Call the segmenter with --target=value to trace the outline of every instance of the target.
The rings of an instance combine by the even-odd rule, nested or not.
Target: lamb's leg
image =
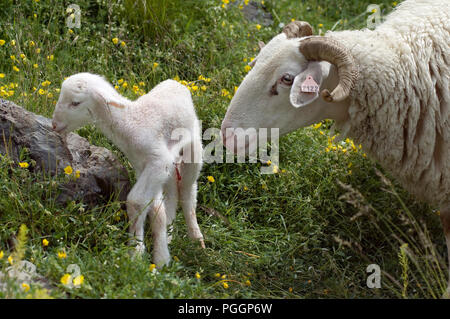
[[[126,204],[127,206],[127,210],[128,218],[130,222],[129,232],[130,238],[130,245],[136,247],[136,253],[141,254],[145,252],[144,237],[144,229],[145,219],[147,215],[147,211],[150,209],[149,205],[145,205],[145,200],[140,199],[142,195],[141,187],[138,181],[128,195]]]
[[[166,211],[161,191],[157,196],[152,204],[152,208],[149,212],[150,224],[151,224],[153,245],[153,262],[159,267],[169,264],[170,260],[170,255],[168,247],[167,224],[167,220]]]
[[[167,223],[169,230],[170,235],[168,237],[168,243],[170,243],[172,238],[173,222],[176,216],[176,212],[178,199],[178,192],[177,187],[176,176],[169,178],[169,179],[164,188],[164,201],[166,212],[167,219]]]
[[[162,203],[162,186],[168,178],[163,165],[153,165],[148,167],[140,174],[139,178],[127,197],[127,210],[130,222],[130,227],[129,232],[132,239],[131,244],[136,245],[137,252],[141,253],[145,251],[144,240],[144,224],[148,211],[151,216],[152,226],[152,231],[157,239],[157,251],[154,251],[158,264],[162,261],[167,264],[170,259],[167,244],[166,220],[165,211]],[[166,237],[163,239],[160,237]]]
[[[188,235],[191,238],[199,241],[202,248],[205,248],[204,239],[198,224],[196,214],[197,192],[197,179],[201,168],[201,164],[195,163],[183,163],[180,185],[180,200],[184,215],[185,219],[187,225]]]
[[[450,298],[450,207],[446,207],[440,211],[440,216],[446,240],[446,242],[448,253],[448,258],[449,276],[449,280],[447,289],[446,293],[443,297]]]

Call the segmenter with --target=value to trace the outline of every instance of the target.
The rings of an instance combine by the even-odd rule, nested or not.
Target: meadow
[[[415,200],[391,179],[389,173],[367,158],[363,150],[347,138],[338,143],[328,120],[280,138],[280,162],[275,174],[262,175],[259,169],[272,163],[205,164],[199,181],[197,217],[205,238],[206,250],[188,239],[182,213],[177,214],[170,249],[174,261],[158,271],[151,262],[151,235],[146,231],[147,254],[134,260],[129,256],[127,215],[118,199],[110,198],[104,205],[90,208],[80,202],[72,202],[65,206],[56,204],[57,184],[73,175],[63,173],[54,177],[35,171],[26,149],[22,153],[22,167],[5,156],[0,156],[0,272],[22,260],[32,261],[42,278],[41,283],[18,284],[12,280],[0,293],[1,298],[440,298],[447,284],[445,243],[436,209]],[[370,3],[378,3],[382,16],[393,10],[398,3],[384,0],[321,0],[315,1],[273,0],[255,1],[274,17],[271,25],[246,20],[243,13],[247,0],[172,0],[120,1],[92,0],[62,1],[36,0],[30,1],[0,0],[0,98],[10,100],[36,113],[51,117],[63,79],[75,73],[86,71],[103,75],[125,96],[134,100],[165,79],[175,79],[189,87],[203,128],[219,127],[236,88],[249,69],[248,63],[257,53],[259,40],[268,41],[293,19],[309,21],[316,35],[327,31],[363,28],[370,13],[366,9]],[[92,143],[111,149],[128,169],[133,182],[135,178],[127,159],[92,125],[76,131]],[[381,288],[369,288],[367,266],[375,263],[381,268]],[[75,21],[68,6],[75,2],[81,9],[80,27],[67,27],[67,21]],[[76,264],[80,272],[73,274],[70,264]]]

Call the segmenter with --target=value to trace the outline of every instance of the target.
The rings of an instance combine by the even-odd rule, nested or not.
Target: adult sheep
[[[230,147],[238,134],[233,132],[233,128],[279,128],[281,135],[328,118],[334,120],[342,135],[350,137],[363,146],[365,152],[384,166],[413,194],[439,208],[450,260],[450,44],[450,0],[407,0],[399,5],[376,30],[341,31],[329,32],[324,36],[313,36],[311,26],[305,22],[296,21],[289,24],[262,49],[254,61],[254,67],[243,80],[231,102],[222,124],[224,144],[235,151],[241,151],[248,146]],[[318,83],[318,89],[304,87],[305,83]]]

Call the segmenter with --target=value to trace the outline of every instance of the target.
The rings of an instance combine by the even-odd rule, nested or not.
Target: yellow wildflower
[[[26,55],[23,53],[21,53],[20,56],[22,59],[26,59]]]
[[[7,260],[8,260],[8,262],[12,265],[13,264],[13,260],[12,256],[9,256]]]
[[[319,26],[317,27],[322,28],[323,26],[323,24],[321,23],[317,25]]]
[[[223,282],[223,287],[226,289],[230,288],[228,287],[230,286],[226,283],[228,282]]]
[[[33,64],[33,68],[38,68],[38,64]]]
[[[220,273],[216,273],[215,276],[216,277],[218,278],[222,275]]]
[[[2,251],[0,251],[0,258],[1,260],[4,256],[4,252]]]
[[[73,173],[73,170],[71,166],[69,165],[65,167],[64,170],[65,174],[69,175]]]
[[[208,176],[207,178],[209,182],[214,183],[215,181],[214,177],[212,176]]]
[[[201,277],[201,275],[197,272],[196,271],[195,277],[198,279],[202,278]]]
[[[251,286],[251,284],[250,280],[246,280],[245,283],[247,286]]]
[[[52,61],[54,60],[54,55],[49,55],[51,56],[47,56],[47,60]]]
[[[28,168],[29,166],[30,165],[26,162],[20,162],[19,165],[21,168]]]
[[[5,74],[4,73],[0,73],[0,78],[4,78],[5,76]]]
[[[84,276],[82,275],[80,275],[76,277],[73,280],[73,282],[74,286],[78,286],[82,285],[84,281]]]
[[[113,38],[112,41],[115,45],[118,44],[119,40],[118,38]]]
[[[245,71],[248,72],[251,70],[251,66],[250,65],[246,65],[244,68]]]
[[[153,65],[153,69],[157,68],[159,64],[160,63],[154,62]]]
[[[0,46],[3,46],[5,44],[5,40],[1,39],[0,40]]]
[[[45,247],[49,245],[49,241],[47,239],[43,239],[42,242],[43,246]]]
[[[20,70],[18,67],[14,66],[13,65],[13,69],[15,72],[19,72]]]
[[[70,283],[71,279],[71,275],[69,274],[65,274],[61,277],[60,282],[64,285],[68,285]]]
[[[26,292],[27,292],[31,289],[30,288],[29,284],[25,283],[21,283],[23,284],[21,285],[23,290]]]
[[[58,254],[58,258],[63,259],[64,259],[68,256],[67,255],[64,251],[59,251]]]
[[[279,173],[279,169],[277,165],[274,165],[273,168],[273,173],[275,174]]]
[[[125,47],[126,45],[127,44],[123,41],[120,43],[121,47]]]
[[[10,42],[12,46],[15,46],[16,44],[15,40],[13,40]]]
[[[149,269],[151,272],[156,268],[156,265],[154,264],[150,264]]]
[[[260,30],[261,29],[261,25],[259,24],[257,24],[256,27],[257,30]]]
[[[269,166],[272,164],[271,160],[269,160],[265,163]]]
[[[80,176],[80,172],[81,171],[77,170],[75,172],[75,178],[77,178],[77,180]]]
[[[45,90],[41,89],[39,89],[38,93],[41,95],[43,95],[47,92]]]
[[[38,54],[42,51],[41,50],[40,48],[36,48],[35,52]]]

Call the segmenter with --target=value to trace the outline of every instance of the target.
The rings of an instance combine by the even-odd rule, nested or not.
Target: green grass
[[[50,177],[19,167],[5,156],[0,159],[0,249],[4,254],[0,261],[0,270],[9,266],[7,259],[14,251],[14,240],[22,223],[28,227],[27,239],[22,239],[24,259],[34,263],[50,288],[47,292],[34,283],[28,292],[13,283],[0,297],[28,297],[87,298],[434,298],[443,294],[446,281],[444,242],[437,214],[432,208],[417,202],[398,186],[387,183],[376,172],[381,169],[348,143],[341,145],[345,150],[327,151],[330,122],[325,121],[320,128],[308,127],[280,139],[280,174],[260,175],[260,164],[205,164],[199,181],[198,218],[208,247],[204,251],[188,239],[182,213],[177,216],[170,250],[174,260],[170,266],[156,272],[151,271],[151,237],[147,230],[147,253],[141,259],[130,259],[127,243],[128,221],[118,202],[113,200],[100,207],[88,209],[81,203],[70,203],[66,208],[56,205],[57,186],[66,176]],[[256,56],[257,40],[267,41],[280,31],[279,23],[288,23],[293,18],[309,21],[316,31],[364,28],[368,3],[379,2],[383,15],[393,9],[390,1],[353,1],[335,0],[307,1],[265,0],[265,7],[274,15],[273,26],[260,28],[244,19],[240,8],[229,4],[223,9],[219,0],[188,1],[169,0],[139,1],[134,8],[131,0],[120,5],[115,1],[76,1],[82,11],[81,29],[70,30],[65,26],[67,1],[14,1],[4,1],[0,15],[0,38],[6,42],[0,48],[1,96],[37,113],[51,117],[63,77],[85,70],[104,75],[127,97],[135,99],[141,90],[147,91],[163,80],[176,77],[190,83],[197,112],[204,128],[219,127],[233,92],[245,74],[246,59]],[[92,143],[112,149],[132,172],[126,159],[94,126],[77,130]],[[79,266],[84,282],[79,289],[69,289],[59,281],[71,263]],[[383,272],[381,289],[368,289],[366,267],[372,263],[379,264]],[[65,251],[67,258],[58,258],[58,251]],[[214,176],[215,183],[208,182],[207,176]],[[22,160],[30,162],[24,150]],[[48,246],[43,246],[42,239],[48,239]],[[200,75],[212,81],[198,80]],[[142,17],[151,21],[142,24]]]

